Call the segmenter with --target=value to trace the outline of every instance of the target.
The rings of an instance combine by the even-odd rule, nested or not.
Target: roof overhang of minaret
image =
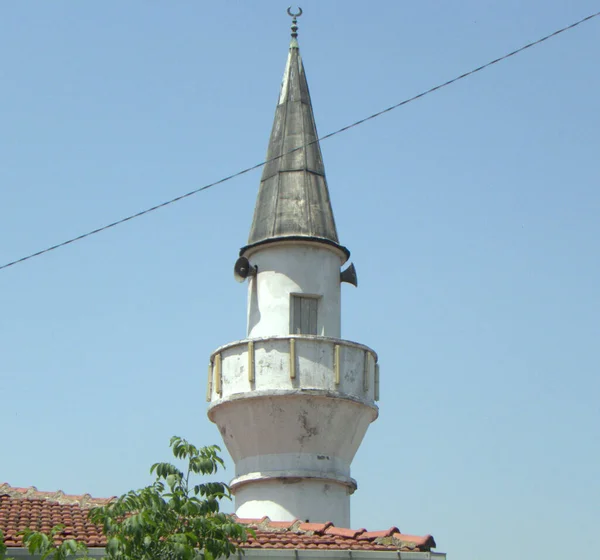
[[[250,248],[280,240],[304,240],[323,243],[341,250],[348,258],[351,253],[339,241],[331,204],[307,80],[294,28],[293,32],[267,153],[267,162],[264,167],[255,208],[254,216],[247,245],[241,249],[240,254],[246,253]]]

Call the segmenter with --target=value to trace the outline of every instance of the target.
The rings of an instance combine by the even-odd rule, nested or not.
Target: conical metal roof
[[[248,249],[257,245],[279,240],[306,239],[336,246],[349,256],[349,251],[339,243],[335,222],[331,205],[322,156],[305,72],[296,37],[294,20],[292,37],[267,153],[267,163],[264,168],[247,245],[240,250],[241,255]]]

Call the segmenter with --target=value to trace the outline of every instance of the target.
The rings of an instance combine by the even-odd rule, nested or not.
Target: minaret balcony
[[[376,353],[367,346],[346,340],[328,337],[305,335],[289,335],[249,339],[235,342],[220,347],[211,355],[208,376],[207,399],[213,406],[232,400],[273,395],[287,395],[297,393],[313,393],[325,396],[350,399],[377,409],[375,403],[379,398],[379,369]]]

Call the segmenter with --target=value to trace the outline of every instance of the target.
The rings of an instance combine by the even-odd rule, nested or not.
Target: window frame
[[[319,323],[320,301],[323,297],[318,294],[296,293],[290,293],[290,311],[289,332],[293,335],[310,335],[317,336],[319,332]],[[295,301],[304,299],[315,301],[315,311],[314,332],[295,332],[294,326],[296,322],[296,308]],[[300,323],[303,321],[300,318]]]

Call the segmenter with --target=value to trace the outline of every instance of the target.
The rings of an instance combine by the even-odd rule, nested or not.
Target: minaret
[[[297,43],[297,16],[288,11],[292,20],[292,37],[259,191],[248,242],[241,250],[235,272],[238,280],[249,279],[247,339],[222,346],[211,355],[208,382],[209,418],[217,424],[237,470],[231,484],[237,516],[285,521],[297,518],[314,522],[332,521],[336,526],[350,527],[350,496],[358,486],[350,474],[350,465],[370,423],[377,418],[379,375],[376,352],[361,344],[341,339],[341,282],[357,283],[353,265],[340,272],[350,253],[338,240],[305,72]]]

